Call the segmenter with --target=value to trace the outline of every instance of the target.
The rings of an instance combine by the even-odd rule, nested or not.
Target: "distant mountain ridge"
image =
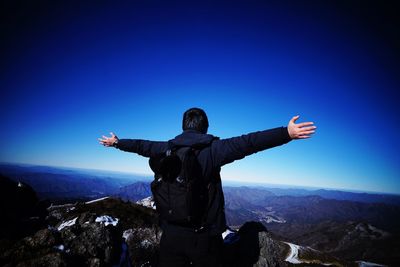
[[[118,192],[120,187],[130,184],[135,180],[133,175],[131,180],[120,178],[116,178],[105,176],[99,176],[99,174],[82,173],[77,170],[70,170],[62,168],[39,166],[24,166],[4,164],[0,164],[0,174],[4,175],[18,182],[23,182],[31,185],[41,199],[64,199],[68,198],[72,199],[76,198],[85,199],[90,199],[110,195]]]
[[[84,169],[79,169],[63,167],[51,167],[45,166],[9,164],[0,163],[0,173],[9,177],[15,180],[20,180],[28,183],[38,192],[39,196],[44,193],[46,198],[49,196],[54,197],[59,193],[61,198],[67,195],[74,197],[85,196],[92,192],[92,197],[100,196],[110,194],[125,194],[124,197],[129,198],[129,188],[123,189],[123,187],[127,187],[136,182],[150,183],[151,178],[147,176],[142,176],[133,174]],[[336,190],[319,189],[315,190],[292,188],[281,188],[270,186],[248,186],[224,186],[224,190],[228,190],[233,193],[239,187],[241,192],[247,188],[251,189],[252,193],[249,197],[254,198],[267,194],[279,196],[319,196],[327,199],[346,200],[367,203],[383,203],[395,205],[400,205],[400,195],[369,193],[359,193]],[[143,194],[137,194],[143,196],[146,191],[144,189]],[[125,190],[125,193],[121,192]]]
[[[137,182],[132,184],[125,186],[119,188],[118,192],[114,194],[115,196],[119,197],[124,200],[128,200],[134,202],[141,200],[152,195],[151,194],[150,183],[148,182]]]
[[[289,188],[261,187],[267,190],[276,195],[281,196],[287,195],[292,196],[305,196],[316,195],[328,199],[345,200],[361,202],[368,203],[383,203],[395,205],[400,205],[400,195],[390,194],[386,194],[359,192],[353,192],[336,190],[328,189],[320,189],[312,190]]]

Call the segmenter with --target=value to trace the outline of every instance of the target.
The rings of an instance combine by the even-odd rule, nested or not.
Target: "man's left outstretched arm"
[[[313,122],[306,122],[297,124],[295,123],[299,116],[294,116],[289,122],[287,127],[281,127],[263,131],[255,132],[240,136],[216,141],[213,147],[213,161],[216,166],[221,166],[232,162],[236,160],[244,158],[244,157],[263,150],[285,144],[294,139],[303,139],[310,138],[315,131],[316,128]]]

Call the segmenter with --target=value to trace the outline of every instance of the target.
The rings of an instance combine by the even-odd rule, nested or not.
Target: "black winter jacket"
[[[255,132],[233,138],[221,139],[208,134],[203,134],[199,132],[191,130],[186,131],[169,141],[174,144],[179,145],[191,146],[197,144],[205,144],[210,145],[201,150],[198,156],[198,160],[202,168],[204,177],[208,177],[213,185],[211,195],[213,200],[207,217],[207,223],[213,233],[217,234],[221,233],[225,230],[226,224],[224,206],[224,197],[221,184],[220,171],[222,166],[244,157],[260,151],[287,143],[291,140],[286,127],[281,127],[268,130]],[[117,145],[118,149],[129,152],[133,152],[145,157],[153,157],[165,152],[168,148],[168,142],[164,141],[154,141],[135,139],[120,139]]]

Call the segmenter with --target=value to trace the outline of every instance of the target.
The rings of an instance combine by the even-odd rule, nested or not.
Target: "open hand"
[[[107,147],[114,146],[118,141],[119,140],[117,136],[112,132],[111,133],[110,132],[111,136],[112,137],[107,137],[103,135],[102,138],[98,138],[100,144],[101,144]]]
[[[295,122],[297,121],[300,116],[298,115],[292,118],[289,122],[288,126],[287,127],[289,135],[292,139],[303,139],[310,138],[313,133],[314,135],[316,127],[313,122],[308,122],[300,123],[296,124]]]

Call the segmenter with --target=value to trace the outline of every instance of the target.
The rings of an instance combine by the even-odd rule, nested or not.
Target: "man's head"
[[[185,112],[183,116],[182,127],[183,130],[195,130],[205,134],[207,132],[209,124],[208,123],[208,119],[206,114],[202,109],[198,108],[191,108]]]

